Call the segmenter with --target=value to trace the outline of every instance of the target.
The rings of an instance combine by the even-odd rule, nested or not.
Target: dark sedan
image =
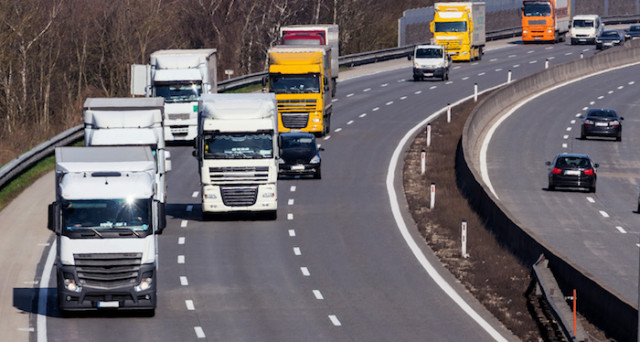
[[[599,165],[593,163],[589,156],[584,154],[576,154],[562,153],[557,155],[553,162],[546,162],[546,166],[552,166],[548,172],[548,190],[553,191],[558,187],[577,188],[584,188],[591,192],[596,192],[596,184],[597,178],[596,169]]]
[[[619,31],[615,30],[606,30],[601,33],[596,39],[596,49],[602,50],[607,48],[624,44],[625,38]]]
[[[581,129],[581,139],[583,140],[590,136],[608,137],[612,137],[616,139],[616,141],[621,141],[622,127],[621,121],[625,119],[623,117],[619,117],[615,110],[604,108],[590,108],[584,117]]]
[[[303,175],[311,175],[316,179],[321,179],[321,157],[319,153],[325,149],[317,147],[315,136],[310,133],[299,133],[282,133],[280,136],[280,147],[279,174],[288,176]]]
[[[628,28],[630,29],[625,30],[625,38],[628,39],[633,39],[640,38],[640,25],[632,25]]]

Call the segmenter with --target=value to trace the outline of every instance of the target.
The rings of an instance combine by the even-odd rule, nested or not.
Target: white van
[[[570,37],[571,45],[583,43],[590,44],[595,44],[596,37],[600,35],[604,29],[604,26],[599,15],[591,14],[593,15],[577,15],[573,17],[571,24],[569,33]]]

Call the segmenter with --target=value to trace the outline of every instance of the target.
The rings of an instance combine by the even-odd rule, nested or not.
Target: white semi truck
[[[156,163],[150,147],[133,146],[129,147],[60,147],[55,150],[55,175],[56,199],[48,208],[48,228],[56,234],[57,295],[59,308],[63,311],[113,309],[141,309],[153,314],[156,308],[157,268],[157,231],[162,228],[159,217],[159,203],[155,198]]]
[[[163,129],[164,98],[86,98],[83,110],[84,116],[85,146],[149,146],[152,150],[156,163],[156,181],[157,185],[156,198],[159,202],[159,216],[163,227],[167,224],[165,212],[167,195],[167,186],[166,175],[171,169],[170,152],[166,150]]]
[[[132,65],[131,88],[131,94],[165,98],[165,121],[165,141],[193,141],[197,134],[198,101],[201,94],[217,93],[217,75],[216,71],[217,57],[216,49],[176,49],[172,50],[160,50],[150,54],[150,65]]]
[[[200,102],[198,133],[194,155],[198,160],[202,187],[202,208],[203,216],[214,213],[254,212],[266,214],[272,219],[277,218],[277,186],[279,150],[278,143],[277,105],[274,93],[264,94],[211,94],[203,95]]]

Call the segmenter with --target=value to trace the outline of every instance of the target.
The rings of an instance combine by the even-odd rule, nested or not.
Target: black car
[[[323,147],[318,149],[315,136],[310,133],[297,133],[284,133],[280,134],[280,148],[279,171],[279,175],[295,176],[296,175],[311,175],[316,179],[321,179],[321,157],[319,152],[324,151]]]
[[[627,39],[631,39],[640,38],[640,25],[632,25],[628,28],[630,29],[625,30],[625,38]]]
[[[617,141],[621,141],[622,126],[621,121],[625,119],[623,117],[619,117],[615,110],[604,108],[589,108],[583,119],[580,138],[583,140],[589,136],[610,137],[614,137]]]
[[[607,48],[624,44],[625,38],[626,37],[616,30],[604,30],[596,39],[596,49],[602,50]]]
[[[548,176],[548,190],[553,191],[558,187],[579,188],[584,188],[591,192],[596,192],[596,184],[597,178],[596,169],[599,165],[593,163],[589,156],[584,154],[577,154],[561,153],[556,156],[553,162],[546,161],[546,166],[553,166],[549,169]]]

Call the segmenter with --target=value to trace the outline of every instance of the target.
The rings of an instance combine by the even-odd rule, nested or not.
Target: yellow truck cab
[[[480,60],[483,54],[486,39],[485,26],[485,2],[436,2],[434,5],[434,19],[430,24],[430,29],[434,36],[435,44],[444,46],[451,56],[453,61],[467,61]]]
[[[263,85],[269,84],[269,92],[275,93],[278,107],[278,120],[279,132],[298,131],[310,132],[320,136],[327,134],[330,130],[330,119],[332,112],[332,106],[331,95],[332,91],[331,72],[331,48],[327,46],[279,45],[269,49],[269,77],[263,81]]]

